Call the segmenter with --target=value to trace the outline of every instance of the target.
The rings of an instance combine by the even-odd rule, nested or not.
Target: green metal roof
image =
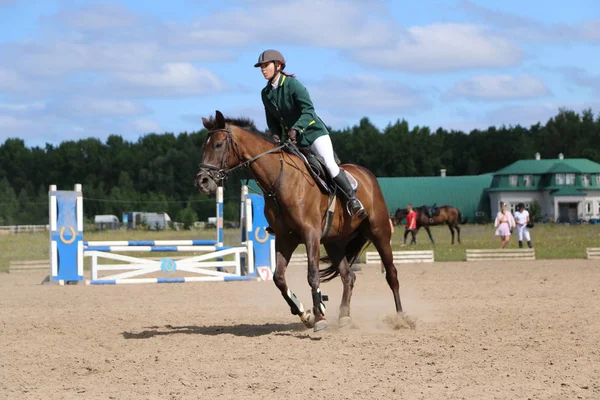
[[[432,205],[436,202],[438,206],[447,205],[456,207],[461,211],[463,218],[467,218],[472,222],[476,220],[476,212],[483,212],[489,219],[489,197],[486,191],[490,186],[493,177],[492,173],[474,176],[423,177],[387,177],[377,178],[383,193],[390,214],[394,213],[397,208],[405,208],[409,202],[416,207],[423,205]],[[255,191],[260,191],[254,180],[250,180],[249,184]]]
[[[457,207],[464,217],[468,217],[470,221],[474,221],[476,212],[484,212],[489,218],[489,197],[486,192],[492,181],[492,173],[474,176],[420,177],[398,178],[378,178],[389,212],[393,213],[397,208],[405,208],[409,202],[414,206],[432,205],[436,202],[438,206],[447,205]]]
[[[552,196],[585,196],[588,194],[586,193],[581,191],[572,186],[566,186],[552,192],[551,193]]]
[[[599,164],[587,159],[572,158],[574,159],[552,159],[530,160],[519,160],[508,166],[495,172],[495,175],[533,174],[560,173],[600,173],[600,164]]]

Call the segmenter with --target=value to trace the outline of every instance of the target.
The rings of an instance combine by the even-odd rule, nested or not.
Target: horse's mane
[[[226,117],[225,120],[226,124],[230,124],[243,129],[255,136],[267,141],[270,143],[275,144],[272,136],[264,132],[259,130],[252,119],[245,117],[232,118]],[[213,127],[216,123],[215,117],[212,117],[208,121]]]

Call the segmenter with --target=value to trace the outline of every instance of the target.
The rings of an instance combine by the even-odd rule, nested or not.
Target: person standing
[[[406,217],[407,221],[405,227],[404,238],[402,247],[406,246],[406,242],[408,234],[411,233],[412,235],[411,245],[416,243],[417,214],[413,209],[412,205],[408,203],[407,208],[407,215]]]
[[[517,210],[514,214],[514,218],[516,223],[517,232],[518,234],[519,248],[523,248],[523,238],[525,238],[527,242],[528,247],[530,248],[534,247],[532,245],[530,233],[528,227],[530,223],[530,216],[529,212],[525,208],[524,202],[517,205]]]
[[[511,213],[507,209],[507,204],[501,201],[500,206],[501,209],[498,213],[495,220],[495,226],[496,228],[495,235],[501,237],[501,249],[504,249],[508,243],[510,239],[511,234],[511,230],[515,227],[515,221]]]

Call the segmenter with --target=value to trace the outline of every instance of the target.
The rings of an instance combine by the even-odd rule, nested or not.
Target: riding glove
[[[291,142],[296,143],[296,139],[298,132],[296,129],[290,129],[288,133],[288,137]]]

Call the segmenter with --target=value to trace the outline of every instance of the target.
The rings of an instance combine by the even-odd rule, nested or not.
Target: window
[[[524,186],[529,187],[533,186],[533,175],[524,175]]]
[[[510,175],[509,178],[509,183],[511,187],[516,187],[518,182],[518,176],[516,175]]]
[[[590,174],[585,174],[581,175],[581,180],[582,186],[590,186],[591,182],[591,178]]]
[[[593,206],[592,202],[586,202],[585,205],[585,214],[593,214],[593,209],[592,204]]]
[[[515,210],[516,212],[516,207],[515,205],[511,203],[512,204],[509,204],[510,213],[513,214],[514,214]]]
[[[556,178],[555,176],[556,181],[556,185],[564,185],[565,183],[565,174],[556,174]]]
[[[567,174],[566,175],[566,185],[574,185],[575,183],[575,174],[571,173]]]
[[[596,177],[596,185],[599,186],[600,186],[600,174],[597,174]]]

